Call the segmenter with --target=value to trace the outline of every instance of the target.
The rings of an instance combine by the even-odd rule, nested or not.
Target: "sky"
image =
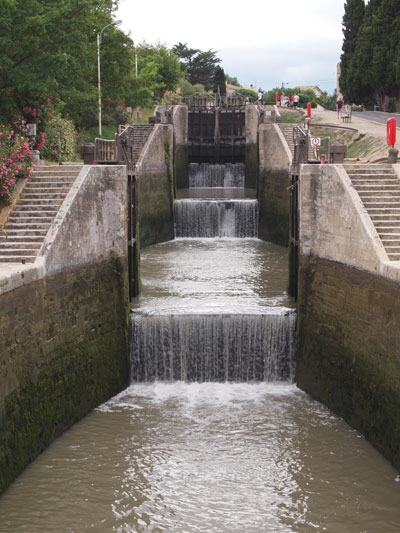
[[[119,27],[133,39],[134,43],[163,44],[170,48],[179,42],[203,51],[213,50],[221,61],[220,65],[228,75],[237,78],[241,86],[255,86],[264,90],[280,87],[290,87],[316,85],[331,94],[335,91],[337,64],[340,60],[343,39],[342,22],[344,11],[344,0],[287,0],[283,2],[266,0],[262,2],[229,2],[221,0],[212,3],[187,0],[121,0],[115,17],[123,21]]]

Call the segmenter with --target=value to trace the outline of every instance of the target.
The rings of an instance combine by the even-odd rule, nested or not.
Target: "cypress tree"
[[[345,10],[342,23],[344,38],[342,47],[341,64],[341,72],[339,81],[340,89],[345,99],[350,102],[357,102],[358,98],[358,91],[354,84],[358,84],[356,72],[353,71],[354,67],[354,60],[359,40],[360,29],[363,23],[365,11],[365,5],[364,0],[347,0],[345,4]]]

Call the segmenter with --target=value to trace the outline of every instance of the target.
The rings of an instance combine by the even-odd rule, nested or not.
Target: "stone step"
[[[379,220],[373,219],[374,224],[376,228],[395,227],[397,227],[400,232],[400,221],[399,219],[395,219],[389,218],[391,219],[387,219]]]
[[[380,171],[386,172],[387,171],[394,172],[392,165],[387,163],[377,164],[367,164],[353,163],[355,164],[348,163],[344,163],[343,166],[347,173],[352,172],[361,173],[365,172],[366,173],[374,173]]]
[[[400,213],[393,213],[379,214],[369,213],[370,218],[374,221],[378,222],[389,221],[396,221],[400,222]]]
[[[47,222],[49,223],[53,221],[54,217],[54,213],[46,211],[45,212],[41,211],[23,211],[20,213],[18,212],[13,214],[14,216],[8,218],[6,223],[13,224],[25,224],[31,222]]]
[[[352,178],[351,180],[354,186],[375,186],[373,187],[390,186],[394,187],[399,186],[400,188],[400,181],[396,178],[379,178],[379,180],[370,178],[366,179],[362,177],[358,177],[356,178]]]
[[[369,189],[371,188],[366,189],[355,187],[359,195],[362,199],[367,197],[371,198],[380,198],[385,196],[398,198],[400,201],[400,189],[393,189],[389,188],[385,189]]]
[[[371,207],[379,207],[396,206],[396,207],[400,206],[400,197],[396,196],[364,196],[362,199],[366,206]]]
[[[24,237],[33,236],[40,236],[42,239],[47,234],[50,224],[47,224],[46,227],[32,228],[31,226],[28,230],[25,226],[20,229],[16,228],[7,228],[3,230],[5,234],[10,238],[16,238],[20,236]]]
[[[40,211],[45,207],[47,211],[57,212],[62,202],[56,199],[45,199],[37,200],[27,199],[22,202],[17,202],[16,207],[17,211],[26,211],[33,210]]]
[[[22,243],[26,242],[29,243],[38,242],[42,243],[43,239],[43,235],[27,235],[26,233],[14,235],[8,233],[6,235],[4,234],[3,233],[0,237],[0,243],[10,242],[11,243],[17,243],[15,242]]]
[[[37,249],[29,249],[25,247],[23,247],[17,248],[19,247],[10,248],[0,247],[0,254],[2,257],[13,256],[23,256],[27,257],[27,256],[31,257],[37,255],[38,251]]]
[[[52,200],[56,201],[60,200],[64,200],[66,196],[66,193],[62,192],[56,193],[58,192],[52,193],[50,193],[46,191],[41,192],[39,191],[35,191],[37,192],[25,193],[21,194],[19,201],[20,202],[22,202],[26,200],[35,200],[39,201],[46,200]]]
[[[18,264],[25,263],[32,263],[36,260],[36,256],[31,256],[23,254],[19,254],[21,255],[4,256],[0,255],[0,263],[20,263]]]
[[[42,244],[42,240],[33,242],[29,241],[20,241],[12,242],[8,239],[5,241],[0,241],[0,254],[8,250],[16,250],[14,249],[22,250],[26,250],[30,253],[32,250],[37,252],[40,248]]]
[[[400,248],[400,238],[393,238],[385,237],[381,239],[383,244],[384,244],[385,248],[388,246],[399,246]]]
[[[32,184],[32,182],[28,182],[28,184],[24,187],[23,192],[25,194],[39,194],[48,193],[52,194],[56,193],[59,194],[61,193],[66,195],[70,191],[70,186],[63,183],[51,183],[47,182],[43,183]]]
[[[381,227],[377,228],[377,231],[381,239],[382,240],[386,238],[400,238],[400,227],[396,226],[384,226],[386,227]]]
[[[31,176],[28,181],[27,186],[34,184],[36,188],[36,186],[52,186],[56,187],[64,185],[70,186],[74,182],[76,178],[75,176],[71,177],[66,176],[61,178],[54,176],[55,177],[49,176]]]
[[[16,231],[41,230],[48,229],[51,224],[41,221],[39,222],[33,222],[23,223],[21,224],[15,223],[8,225],[8,223],[5,227],[5,230],[7,233],[11,231]]]
[[[398,206],[397,207],[394,203],[389,206],[388,207],[386,203],[381,207],[369,208],[367,212],[371,215],[379,215],[392,214],[390,213],[396,214],[400,213],[400,202]]]

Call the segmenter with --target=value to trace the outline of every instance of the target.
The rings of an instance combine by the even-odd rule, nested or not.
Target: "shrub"
[[[11,126],[7,126],[0,124],[0,205],[7,205],[10,203],[13,190],[17,179],[25,177],[29,177],[32,171],[32,151],[28,140],[20,134],[15,131]]]
[[[73,122],[58,115],[55,115],[46,125],[46,143],[42,149],[41,156],[44,159],[58,162],[76,160],[76,142],[77,134]]]

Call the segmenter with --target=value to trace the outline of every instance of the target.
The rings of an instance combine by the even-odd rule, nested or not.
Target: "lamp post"
[[[115,26],[121,24],[122,20],[117,20],[103,27],[97,35],[97,55],[98,77],[98,113],[99,133],[99,137],[102,138],[102,114],[101,93],[101,82],[100,59],[100,49],[102,34],[105,29],[110,26]]]

